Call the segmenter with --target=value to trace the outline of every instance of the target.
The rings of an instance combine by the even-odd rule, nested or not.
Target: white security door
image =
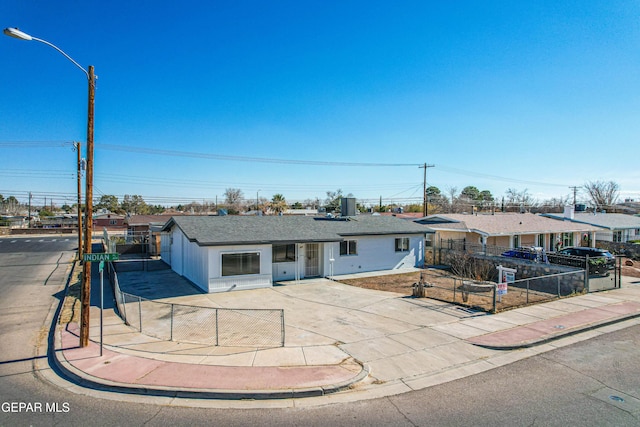
[[[311,277],[320,276],[319,248],[319,244],[315,243],[306,244],[305,252],[306,256],[305,263],[305,277]]]

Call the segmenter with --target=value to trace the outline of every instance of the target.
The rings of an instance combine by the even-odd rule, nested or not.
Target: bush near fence
[[[627,242],[626,243],[605,241],[598,240],[596,243],[596,247],[603,249],[609,250],[612,254],[623,255],[634,260],[640,260],[640,244]]]

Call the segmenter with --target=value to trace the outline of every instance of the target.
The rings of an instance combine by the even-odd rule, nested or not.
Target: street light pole
[[[72,58],[58,47],[48,41],[34,37],[15,28],[5,28],[3,31],[5,35],[22,40],[29,41],[37,41],[52,47],[64,56],[81,70],[83,71],[87,78],[88,82],[88,109],[87,132],[87,144],[86,199],[85,206],[86,216],[85,225],[86,227],[84,249],[84,254],[89,254],[93,251],[91,247],[92,227],[93,168],[94,109],[95,91],[95,82],[96,78],[93,66],[89,66],[87,71]],[[91,263],[86,260],[83,264],[83,279],[81,291],[81,312],[80,335],[80,347],[86,347],[89,343],[89,317],[91,282]]]

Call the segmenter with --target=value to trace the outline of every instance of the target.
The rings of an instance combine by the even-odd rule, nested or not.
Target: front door
[[[305,250],[305,277],[316,277],[320,275],[319,249],[319,244],[315,243],[307,243]]]

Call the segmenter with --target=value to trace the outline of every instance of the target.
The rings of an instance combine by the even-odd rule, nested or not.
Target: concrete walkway
[[[325,279],[316,279],[289,283],[271,288],[215,294],[201,294],[180,276],[163,272],[119,273],[123,291],[129,282],[144,287],[144,281],[154,284],[156,278],[163,278],[156,288],[163,301],[209,307],[244,308],[281,308],[285,310],[285,346],[272,348],[222,347],[162,340],[145,335],[127,325],[110,309],[104,311],[104,349],[100,357],[99,308],[91,307],[91,346],[78,348],[77,324],[61,325],[56,332],[54,359],[61,371],[74,382],[95,389],[162,396],[225,399],[287,399],[306,397],[303,402],[297,399],[295,406],[321,404],[331,401],[351,401],[397,394],[438,384],[481,372],[607,332],[640,323],[640,279],[624,278],[621,289],[574,297],[491,315],[432,300],[409,298],[403,295],[354,287]]]

